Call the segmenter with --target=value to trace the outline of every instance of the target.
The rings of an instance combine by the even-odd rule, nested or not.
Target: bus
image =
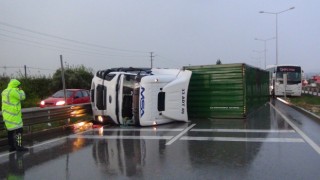
[[[301,66],[295,65],[270,65],[272,66],[268,66],[266,70],[269,71],[269,79],[270,95],[275,96],[301,96],[302,88],[302,84],[303,72]]]

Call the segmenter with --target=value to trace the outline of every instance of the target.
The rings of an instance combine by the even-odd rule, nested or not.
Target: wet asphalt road
[[[310,119],[299,112],[278,101],[267,104],[246,119],[219,119],[193,120],[189,123],[175,123],[163,125],[156,127],[108,127],[91,129],[71,135],[58,137],[49,140],[29,142],[30,152],[24,154],[3,152],[0,153],[0,180],[13,176],[28,179],[135,179],[320,179],[320,142],[319,138],[320,132],[320,125],[315,121]]]

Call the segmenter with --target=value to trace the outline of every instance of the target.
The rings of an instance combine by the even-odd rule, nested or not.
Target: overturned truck
[[[268,72],[245,64],[228,64],[222,65],[187,66],[182,69],[135,68],[115,68],[99,71],[95,75],[92,81],[91,90],[91,101],[94,119],[101,122],[112,122],[116,124],[128,124],[146,126],[168,123],[174,121],[181,121],[186,122],[194,118],[244,118],[249,114],[268,100]]]
[[[101,122],[105,122],[110,121],[116,124],[129,124],[147,126],[167,123],[173,121],[188,121],[187,106],[187,97],[188,87],[191,75],[191,71],[187,70],[175,69],[139,68],[114,68],[110,69],[104,70],[97,72],[92,81],[91,90],[91,101],[94,119]]]

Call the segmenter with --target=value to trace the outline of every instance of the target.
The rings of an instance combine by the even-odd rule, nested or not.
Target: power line
[[[17,29],[29,32],[40,35],[45,36],[62,40],[74,43],[81,44],[88,46],[90,46],[107,49],[117,51],[127,52],[138,53],[147,53],[149,52],[134,50],[130,50],[115,48],[100,45],[84,42],[75,40],[61,37],[54,35],[49,34],[40,32],[25,28],[18,26],[13,25],[3,22],[0,21],[0,24],[4,26],[6,26]]]
[[[0,68],[9,69],[20,69],[25,67],[23,66],[0,66]],[[56,71],[53,69],[42,68],[36,67],[32,67],[26,66],[27,69],[44,70]]]
[[[40,38],[35,36],[31,36],[23,33],[19,33],[17,32],[11,31],[4,29],[0,28],[0,31],[3,31],[11,33],[25,37],[29,37],[35,39],[43,41],[47,41],[55,43],[65,45],[69,45],[70,47],[70,44],[68,44],[69,42],[68,43],[59,41],[52,40],[48,39]],[[76,44],[76,46],[80,48],[84,48],[88,49],[88,47],[84,47],[83,45],[78,46],[80,45]],[[101,52],[101,50],[93,49],[90,50],[97,51]],[[71,45],[74,46],[75,46],[75,44]],[[10,35],[5,34],[8,36]],[[121,53],[123,53],[122,51]]]
[[[134,56],[118,55],[112,55],[100,53],[88,51],[75,49],[66,47],[58,46],[53,45],[40,42],[31,40],[24,39],[8,35],[7,35],[0,33],[0,36],[3,36],[9,38],[16,39],[22,41],[29,42],[27,43],[32,43],[38,45],[53,47],[59,49],[73,51],[84,53],[94,54],[97,55],[111,57],[125,57],[129,58],[134,57],[138,57],[142,58],[143,57],[148,57],[146,56]]]
[[[31,67],[27,66],[28,69],[43,70],[56,71],[54,69],[40,68],[35,67]]]
[[[15,34],[21,36],[25,37],[29,37],[35,39],[43,41],[47,41],[59,44],[66,45],[70,46],[69,41],[68,43],[64,42],[58,41],[47,39],[41,38],[34,36],[32,36],[22,33],[15,32],[0,28],[0,31],[2,31]],[[91,48],[88,50],[98,51],[93,53],[100,53],[104,54],[107,52]],[[2,35],[11,38],[22,40],[21,38],[14,37],[7,34],[0,34]],[[84,45],[73,44],[72,47],[77,46],[79,48],[84,48],[88,49],[88,47],[84,47]],[[123,55],[128,55],[128,57],[132,57],[128,54],[127,54],[129,52],[112,52],[115,53],[126,53],[126,54],[120,54]],[[119,56],[119,54],[109,54],[109,52],[108,51],[108,55],[115,56]],[[22,39],[25,41],[29,41],[31,40]],[[65,48],[63,47],[58,47],[61,48]],[[77,50],[80,51],[84,51],[82,50]],[[52,46],[54,45],[49,44]],[[32,42],[34,42],[33,40]]]
[[[28,75],[30,75],[34,74],[34,71],[38,71],[39,75],[40,73],[40,71],[51,71],[53,72],[57,70],[52,69],[37,67],[29,67],[25,65],[23,66],[0,66],[0,70],[2,67],[4,70],[3,75],[5,75],[6,74],[8,69],[18,69],[14,71],[16,72],[14,73],[16,73],[20,76],[28,77]],[[11,75],[13,75],[12,73]]]
[[[9,69],[14,68],[20,68],[22,67],[14,66],[0,66],[0,68],[8,69],[7,68]]]

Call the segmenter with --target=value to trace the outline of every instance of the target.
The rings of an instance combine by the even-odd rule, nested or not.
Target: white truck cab
[[[149,126],[166,123],[174,121],[188,121],[187,106],[187,95],[189,82],[192,72],[188,70],[174,69],[140,68],[113,68],[111,69],[103,70],[97,72],[92,81],[91,90],[91,102],[94,119],[101,122],[112,122],[116,124],[131,124],[143,126]]]

